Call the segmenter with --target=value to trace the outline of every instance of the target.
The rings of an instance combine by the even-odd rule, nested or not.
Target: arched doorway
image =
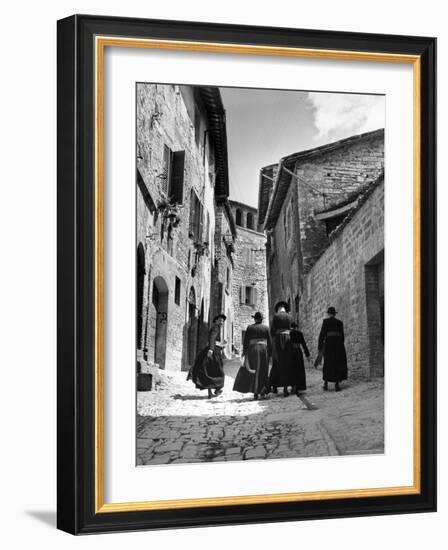
[[[196,356],[197,348],[197,329],[196,302],[196,298],[195,291],[193,287],[191,287],[189,292],[188,299],[188,344],[187,342],[188,349],[188,353],[187,357],[189,366],[193,365]]]
[[[154,343],[154,362],[158,364],[161,369],[165,369],[166,353],[166,347],[168,320],[168,287],[165,281],[162,277],[158,276],[153,280],[152,295],[152,307],[153,323],[155,324]]]
[[[136,333],[136,345],[139,350],[142,348],[143,316],[143,304],[144,290],[145,268],[145,254],[143,245],[140,242],[137,249],[137,261],[136,278],[137,276],[136,285],[136,310],[137,314]]]

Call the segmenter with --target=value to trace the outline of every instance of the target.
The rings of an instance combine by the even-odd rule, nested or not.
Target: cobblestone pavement
[[[239,364],[229,361],[225,364],[226,380],[223,395],[207,400],[207,392],[197,390],[191,382],[186,381],[186,373],[163,373],[157,391],[138,392],[137,405],[137,465],[215,461],[230,461],[254,459],[384,453],[383,436],[383,379],[369,381],[346,381],[341,392],[334,393],[332,383],[328,392],[322,390],[321,370],[307,369],[308,391],[299,398],[295,395],[284,397],[282,392],[254,402],[252,394],[242,394],[232,391],[233,379]]]

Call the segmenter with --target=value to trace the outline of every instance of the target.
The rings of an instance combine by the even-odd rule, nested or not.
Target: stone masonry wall
[[[308,271],[316,259],[326,247],[328,242],[324,224],[315,218],[315,212],[328,209],[359,191],[379,177],[384,167],[384,132],[380,130],[361,136],[356,136],[342,146],[313,158],[296,162],[295,171],[300,179],[293,178],[298,189],[298,217],[300,221],[300,237],[304,274]]]
[[[246,330],[247,326],[254,323],[252,316],[257,310],[262,313],[267,324],[269,319],[269,313],[266,272],[266,254],[265,250],[266,238],[264,234],[239,227],[235,247],[235,264],[232,293],[234,308],[233,343],[238,352],[242,353],[242,331]],[[249,305],[241,302],[241,287],[251,286],[256,292],[255,304]]]
[[[281,300],[290,303],[290,311],[294,318],[297,317],[296,298],[300,293],[299,282],[300,284],[299,274],[301,270],[301,263],[299,231],[299,222],[296,215],[298,198],[296,186],[291,185],[284,200],[277,222],[273,230],[268,234],[267,258],[269,289],[269,305],[270,315],[272,319],[275,304]]]
[[[319,332],[328,307],[333,305],[338,312],[337,317],[344,322],[345,339],[348,361],[349,377],[381,375],[372,363],[371,353],[374,348],[378,359],[378,355],[383,356],[379,320],[368,304],[369,292],[375,291],[381,298],[381,277],[384,277],[384,264],[381,265],[384,249],[384,184],[381,183],[337,235],[328,247],[318,259],[304,278],[300,306],[300,327],[314,357],[317,352],[317,345]],[[373,265],[378,265],[376,288],[368,288],[372,284],[369,268]],[[375,345],[371,345],[373,337]]]
[[[201,132],[195,136],[195,122],[186,106],[197,103],[192,87],[138,83],[137,88],[137,167],[143,182],[143,191],[137,186],[137,226],[136,245],[142,244],[145,254],[145,267],[143,297],[141,306],[143,319],[142,328],[143,350],[137,351],[150,362],[154,362],[155,354],[156,327],[162,322],[166,324],[166,340],[161,344],[167,350],[162,368],[177,370],[188,367],[188,345],[195,341],[192,331],[196,330],[197,317],[203,303],[204,318],[208,320],[210,300],[211,270],[213,254],[214,222],[213,155],[209,155],[209,146],[204,146],[203,131],[207,123],[206,114],[202,106],[198,105]],[[169,222],[158,207],[168,200],[163,190],[164,150],[166,144],[173,152],[185,151],[183,199],[179,207],[179,221],[176,227],[169,228]],[[203,206],[203,230],[202,241],[212,244],[202,255],[197,255],[193,241],[189,236],[190,202],[190,189],[194,189]],[[154,303],[154,281],[164,298],[168,292],[166,311],[157,312]],[[194,295],[196,320],[190,322],[188,297]],[[180,291],[179,304],[175,303],[175,286],[176,276],[180,281]],[[207,214],[209,218],[209,235],[205,235]],[[152,213],[149,205],[152,201],[156,208]]]

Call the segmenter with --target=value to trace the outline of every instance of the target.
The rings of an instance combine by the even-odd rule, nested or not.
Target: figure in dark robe
[[[311,357],[302,332],[298,330],[298,326],[295,322],[291,324],[290,338],[292,353],[292,375],[293,393],[298,394],[301,392],[306,390],[306,377],[303,353],[307,358]]]
[[[283,385],[283,392],[285,397],[289,395],[288,386],[293,386],[292,379],[293,381],[292,372],[293,368],[292,361],[292,353],[290,337],[290,331],[292,318],[288,312],[290,308],[286,302],[280,301],[276,305],[271,327],[272,344],[273,348],[272,357],[273,363],[269,379],[269,383],[272,388],[273,393],[277,393],[277,388]]]
[[[226,342],[220,343],[219,340],[221,327],[226,319],[225,314],[220,314],[213,319],[213,324],[210,329],[207,346],[200,351],[196,359],[187,376],[187,380],[191,379],[197,388],[201,390],[208,389],[208,398],[222,394],[225,379],[223,363],[223,347]]]
[[[340,391],[340,382],[347,379],[347,360],[344,339],[344,332],[343,323],[338,319],[336,319],[336,311],[334,307],[329,307],[327,311],[328,317],[323,322],[319,337],[318,345],[319,355],[322,355],[324,360],[323,370],[324,390],[328,390],[328,382],[335,383],[335,391]]]
[[[271,355],[271,341],[269,329],[266,325],[262,324],[263,318],[262,312],[258,312],[253,316],[255,323],[247,327],[245,334],[243,345],[243,352],[244,362],[235,379],[233,390],[243,393],[254,393],[254,400],[258,399],[259,395],[264,396],[266,394],[268,387],[269,360]]]

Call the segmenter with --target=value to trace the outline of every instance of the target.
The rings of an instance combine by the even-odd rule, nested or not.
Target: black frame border
[[[436,511],[436,42],[435,38],[235,25],[80,15],[75,15],[58,21],[57,70],[57,116],[58,239],[57,250],[58,303],[57,444],[57,528],[75,534],[218,525],[243,524]],[[95,513],[94,352],[94,270],[95,190],[94,143],[95,135],[94,112],[94,40],[97,35],[242,44],[416,55],[421,58],[421,259],[421,493],[415,495],[351,498],[305,502],[253,504],[149,511]]]

